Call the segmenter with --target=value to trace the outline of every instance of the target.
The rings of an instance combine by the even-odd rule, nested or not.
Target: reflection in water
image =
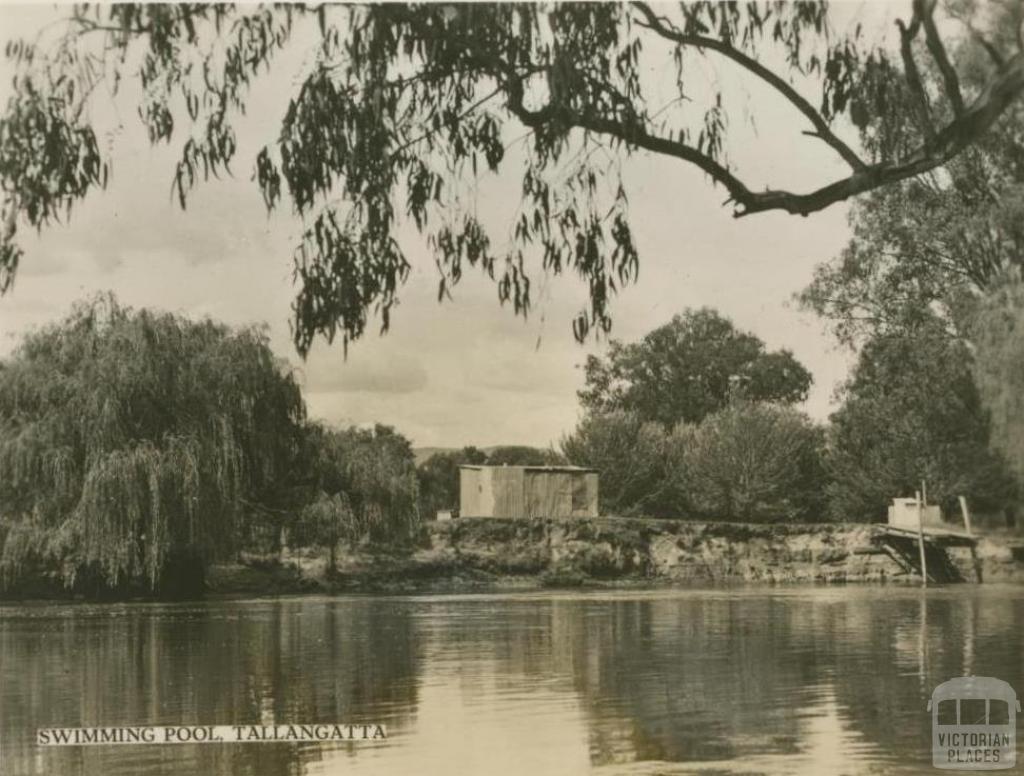
[[[1024,591],[1009,587],[965,587],[927,592],[873,588],[427,598],[314,598],[182,605],[0,606],[0,772],[33,774],[200,773],[277,774],[623,773],[916,773],[930,766],[930,722],[924,708],[934,685],[969,671],[1000,677],[1021,689]],[[44,726],[307,723],[336,721],[385,723],[390,739],[378,743],[101,747],[41,749],[34,746],[34,729]]]
[[[283,774],[302,773],[307,760],[321,756],[323,746],[253,745],[60,749],[37,750],[31,733],[36,727],[203,724],[271,724],[280,722],[380,722],[402,726],[416,712],[417,641],[410,616],[379,615],[373,600],[361,599],[339,606],[323,601],[283,601],[182,606],[145,605],[3,609],[0,636],[0,731],[0,756],[33,773],[138,773],[144,766],[158,772]]]

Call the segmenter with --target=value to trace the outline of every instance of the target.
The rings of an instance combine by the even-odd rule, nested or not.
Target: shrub
[[[669,461],[667,447],[668,434],[659,423],[643,422],[635,413],[614,411],[603,414],[592,414],[585,417],[571,435],[563,439],[561,447],[566,458],[571,464],[593,467],[600,473],[601,512],[614,514],[668,516],[672,514],[678,501],[669,486],[673,482],[666,467]]]
[[[695,425],[680,425],[673,431],[670,442],[676,464],[673,477],[681,481],[669,486],[677,491],[685,486],[686,498],[694,512],[709,518],[752,521],[820,519],[824,506],[824,470],[822,460],[824,434],[803,414],[791,408],[768,404],[736,402]]]

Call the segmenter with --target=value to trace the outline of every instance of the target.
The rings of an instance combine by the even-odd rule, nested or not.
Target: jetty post
[[[973,540],[973,534],[969,509],[965,495],[960,495],[958,498],[963,518],[966,535]],[[982,584],[983,578],[981,564],[978,558],[976,544],[972,542],[970,549],[977,582]]]
[[[918,543],[920,558],[922,581],[922,587],[927,588],[928,577],[926,557],[923,529],[923,507],[921,491],[917,491],[916,494],[918,521]]]

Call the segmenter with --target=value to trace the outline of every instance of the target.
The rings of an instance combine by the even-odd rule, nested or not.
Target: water
[[[0,606],[0,771],[4,774],[352,774],[558,774],[903,774],[931,772],[928,698],[936,683],[966,673],[997,676],[1024,690],[1024,587],[985,585],[921,591],[869,587],[435,597],[324,597],[176,604]],[[388,740],[369,743],[290,743],[60,748],[35,747],[36,727],[307,722],[378,722],[387,726]]]

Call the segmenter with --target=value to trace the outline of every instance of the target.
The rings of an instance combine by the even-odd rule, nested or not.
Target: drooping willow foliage
[[[412,449],[409,441],[390,427],[378,424],[372,430],[354,427],[344,430],[332,430],[318,424],[309,424],[306,429],[303,457],[308,475],[307,502],[292,538],[298,543],[326,547],[330,555],[330,567],[334,568],[336,547],[341,540],[353,544],[365,539],[394,542],[409,538],[419,522],[418,502],[419,486]]]
[[[209,320],[195,322],[176,315],[131,310],[107,295],[78,305],[65,320],[27,336],[9,360],[0,364],[0,521],[5,527],[0,565],[6,583],[14,582],[30,559],[48,558],[63,561],[68,583],[81,568],[94,567],[111,587],[125,581],[143,581],[155,587],[171,558],[185,556],[206,561],[232,548],[244,518],[246,499],[285,475],[296,451],[304,406],[297,384],[270,350],[265,332],[255,327],[235,331]]]

